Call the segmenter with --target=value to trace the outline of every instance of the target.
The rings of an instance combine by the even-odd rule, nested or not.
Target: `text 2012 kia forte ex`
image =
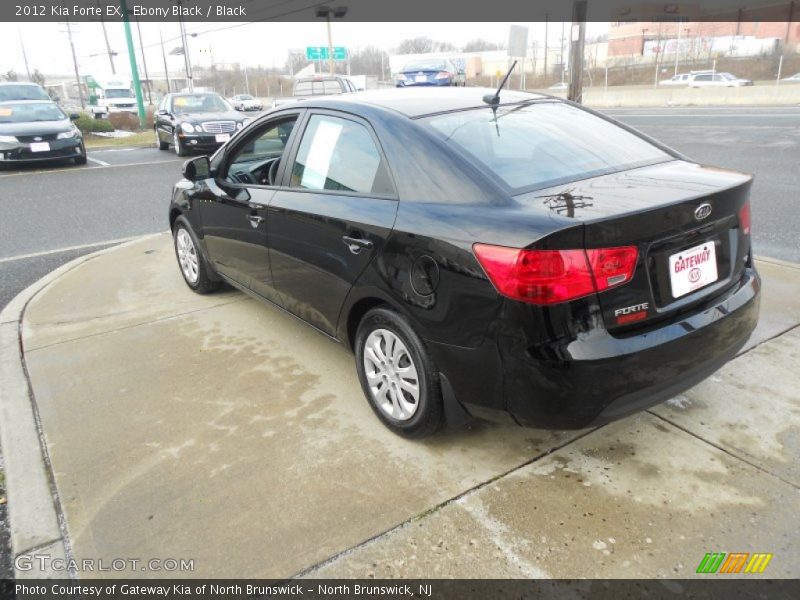
[[[750,250],[750,175],[697,164],[627,127],[575,105],[542,95],[463,88],[393,90],[310,100],[268,112],[241,130],[210,159],[200,156],[184,164],[184,179],[175,185],[169,215],[179,267],[188,286],[200,294],[213,291],[224,281],[278,306],[353,349],[362,389],[376,415],[393,431],[414,438],[433,433],[445,422],[464,417],[504,418],[535,427],[576,428],[621,417],[664,400],[699,382],[734,356],[754,329],[758,316],[760,282]]]

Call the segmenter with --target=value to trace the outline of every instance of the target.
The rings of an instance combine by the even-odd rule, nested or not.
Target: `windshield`
[[[405,65],[402,71],[411,71],[446,70],[446,65],[444,61],[440,60],[421,60],[419,61],[412,61]]]
[[[66,114],[54,103],[50,102],[42,102],[22,103],[5,103],[0,106],[0,123],[17,123],[64,120],[68,118]]]
[[[176,114],[181,114],[201,112],[221,112],[232,111],[233,109],[223,98],[216,94],[196,94],[177,96],[173,99],[173,112]]]
[[[733,80],[737,79],[735,76],[729,73],[719,73],[720,77],[727,80]]]
[[[105,94],[106,98],[134,98],[133,93],[128,89],[106,89]]]
[[[49,96],[42,88],[37,85],[27,84],[13,84],[11,85],[0,85],[0,101],[21,100],[50,100]]]
[[[583,110],[561,103],[548,102],[497,108],[496,120],[489,107],[428,117],[425,121],[447,142],[466,152],[503,180],[509,187],[518,192],[642,166],[673,159],[666,152],[617,125]]]
[[[242,95],[238,96],[238,99],[243,100],[249,100],[253,99],[253,97],[249,95]]]

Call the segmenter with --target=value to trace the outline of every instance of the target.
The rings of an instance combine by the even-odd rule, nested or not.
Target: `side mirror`
[[[208,156],[200,156],[186,161],[183,166],[182,175],[188,180],[194,182],[201,180],[206,179],[210,176],[210,162]]]
[[[80,114],[78,113],[71,113],[69,116],[70,120],[76,120],[80,119]]]

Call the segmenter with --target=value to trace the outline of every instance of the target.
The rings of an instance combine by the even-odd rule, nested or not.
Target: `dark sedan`
[[[466,416],[504,419],[536,427],[577,428],[618,418],[674,396],[713,373],[737,353],[757,324],[760,287],[750,245],[750,175],[697,164],[653,140],[592,111],[548,96],[505,91],[497,104],[487,89],[418,90],[312,100],[269,112],[245,128],[210,159],[201,156],[185,163],[183,180],[175,185],[169,215],[180,270],[189,287],[199,293],[212,292],[224,281],[280,307],[353,349],[361,386],[376,415],[391,429],[406,436],[424,436]]]
[[[25,100],[23,101],[0,102],[0,165],[16,162],[24,163],[70,159],[77,164],[86,164],[87,158],[82,134],[72,121],[78,118],[77,114],[69,116],[53,101]]]
[[[464,71],[449,59],[421,59],[407,63],[395,76],[396,87],[429,86],[463,86],[467,84]]]
[[[173,93],[165,96],[158,105],[154,119],[154,127],[157,147],[167,151],[171,144],[178,156],[185,156],[191,152],[202,151],[207,152],[215,150],[230,139],[249,119],[244,117],[219,95],[214,93]]]

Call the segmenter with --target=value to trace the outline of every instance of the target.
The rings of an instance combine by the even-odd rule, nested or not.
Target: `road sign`
[[[306,54],[307,60],[329,60],[329,55],[328,46],[323,47],[306,47]],[[346,47],[333,47],[333,59],[336,61],[345,61],[347,58],[347,52]]]

